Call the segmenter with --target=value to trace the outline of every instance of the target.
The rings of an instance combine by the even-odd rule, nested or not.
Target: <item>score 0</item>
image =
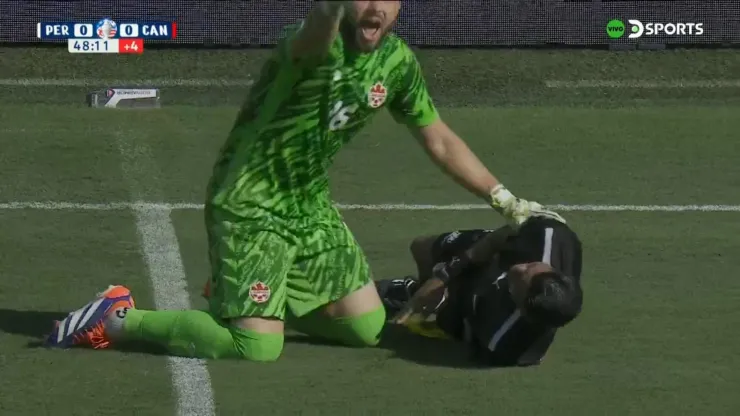
[[[139,29],[138,24],[134,23],[120,23],[120,31],[119,33],[120,37],[135,38],[139,37]]]
[[[73,25],[74,38],[85,38],[92,37],[94,32],[92,24],[81,24],[77,23]]]

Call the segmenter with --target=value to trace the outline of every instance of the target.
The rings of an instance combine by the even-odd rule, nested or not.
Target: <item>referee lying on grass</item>
[[[575,318],[581,310],[583,296],[580,281],[582,257],[581,244],[577,236],[561,219],[532,217],[516,231],[508,226],[495,230],[457,231],[436,236],[418,238],[413,241],[411,250],[418,269],[419,278],[391,279],[375,282],[393,324],[404,325],[412,332],[432,338],[451,338],[469,343],[478,361],[490,366],[526,366],[540,364],[553,341],[557,330]]]

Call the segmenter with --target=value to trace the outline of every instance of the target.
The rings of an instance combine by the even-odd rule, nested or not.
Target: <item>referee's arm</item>
[[[488,263],[500,251],[505,248],[508,238],[516,233],[514,229],[507,225],[496,230],[488,234],[458,256],[454,256],[450,261],[436,265],[432,276],[442,280],[445,284],[451,279],[461,275],[464,270],[472,265],[478,265]]]
[[[411,316],[419,314],[426,316],[437,308],[444,296],[448,282],[452,279],[462,275],[464,270],[471,265],[490,261],[496,253],[504,247],[508,238],[516,232],[511,227],[506,226],[496,230],[482,238],[471,247],[459,255],[446,262],[435,265],[431,277],[425,281],[399,313],[389,321],[396,324],[404,324]]]

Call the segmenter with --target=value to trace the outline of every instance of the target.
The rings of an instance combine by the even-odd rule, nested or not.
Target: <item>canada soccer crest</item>
[[[262,282],[258,281],[258,282],[254,284],[250,287],[249,294],[252,300],[257,303],[264,303],[268,301],[270,297],[271,293],[270,287]]]
[[[375,108],[382,106],[386,99],[387,94],[387,90],[381,82],[376,82],[371,88],[368,95],[368,103],[370,107]]]

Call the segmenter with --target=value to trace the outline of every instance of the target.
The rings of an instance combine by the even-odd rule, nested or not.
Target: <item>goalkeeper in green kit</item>
[[[366,258],[331,201],[327,171],[335,154],[384,107],[417,138],[435,163],[465,188],[487,201],[514,227],[532,216],[560,217],[536,203],[515,198],[481,163],[458,136],[440,118],[427,91],[419,64],[409,47],[390,31],[400,10],[401,1],[318,1],[308,17],[296,28],[289,28],[260,74],[240,112],[216,165],[209,185],[205,213],[212,275],[208,287],[209,311],[153,311],[136,309],[129,289],[113,285],[88,304],[56,323],[47,343],[52,346],[90,345],[98,349],[114,345],[120,340],[160,344],[173,355],[206,358],[236,358],[257,361],[275,361],[283,349],[285,325],[313,337],[359,347],[376,345],[387,316],[373,283]]]

